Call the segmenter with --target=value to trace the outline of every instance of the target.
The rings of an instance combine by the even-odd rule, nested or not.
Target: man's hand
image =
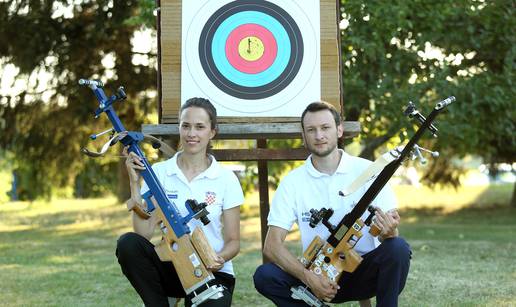
[[[315,296],[324,301],[330,302],[334,298],[337,293],[337,291],[340,287],[333,281],[329,280],[329,279],[322,275],[317,275],[313,272],[305,269],[304,274],[305,279],[304,283],[308,286]]]
[[[335,296],[339,287],[335,282],[330,281],[327,277],[315,274],[315,273],[305,268],[288,250],[285,246],[284,243],[288,230],[275,226],[270,226],[265,240],[264,249],[264,253],[270,260],[278,265],[282,269],[298,279],[310,289],[319,300],[331,301]]]
[[[379,237],[381,241],[385,240],[385,239],[394,237],[398,236],[398,230],[397,228],[400,222],[400,217],[396,209],[390,210],[385,213],[379,208],[376,208],[375,218],[374,222],[381,230]]]

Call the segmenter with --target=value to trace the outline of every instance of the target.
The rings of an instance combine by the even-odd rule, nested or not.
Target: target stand
[[[256,139],[257,148],[215,150],[214,154],[218,161],[258,161],[262,245],[267,231],[267,218],[269,207],[267,162],[274,160],[305,160],[309,153],[303,148],[287,149],[267,149],[267,139],[278,139],[301,138],[300,114],[310,102],[326,100],[342,113],[342,89],[340,59],[339,7],[339,0],[240,0],[236,1],[222,0],[193,1],[189,0],[158,0],[158,73],[159,125],[143,125],[143,132],[177,141],[179,134],[178,115],[181,104],[191,97],[201,97],[209,99],[216,107],[219,119],[218,139]],[[360,132],[359,122],[344,122],[345,137],[353,137]]]

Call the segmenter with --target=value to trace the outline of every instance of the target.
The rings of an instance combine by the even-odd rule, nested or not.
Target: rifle
[[[110,130],[94,135],[96,137],[109,132],[113,135],[101,151],[105,152],[109,146],[114,145],[119,141],[128,148],[128,152],[134,152],[139,156],[146,169],[140,172],[149,189],[142,197],[147,204],[147,208],[140,207],[129,201],[128,208],[133,210],[143,218],[148,218],[154,211],[158,218],[163,224],[163,237],[161,242],[155,246],[155,250],[162,261],[172,261],[186,294],[192,298],[192,306],[196,306],[209,299],[217,299],[222,297],[223,287],[209,284],[215,277],[206,267],[214,264],[215,252],[208,242],[202,230],[198,226],[192,234],[187,224],[192,218],[200,219],[204,226],[210,222],[207,216],[206,203],[199,203],[194,200],[187,200],[185,205],[189,213],[184,218],[180,213],[175,204],[169,200],[157,177],[138,144],[145,137],[141,132],[127,131],[114,110],[113,105],[116,101],[121,101],[125,99],[126,95],[123,87],[118,88],[117,93],[108,98],[102,89],[103,85],[101,81],[80,79],[78,84],[89,86],[99,102],[99,106],[95,112],[95,118],[99,117],[102,113],[106,113],[113,126]],[[99,153],[88,154],[88,150],[83,149],[83,152],[91,156],[95,156]]]
[[[365,225],[370,226],[370,235],[377,236],[382,231],[372,222],[376,209],[370,205],[395,172],[408,157],[420,158],[422,165],[425,161],[420,151],[429,151],[416,144],[427,128],[435,138],[438,130],[432,123],[438,114],[448,105],[455,101],[455,97],[451,96],[437,104],[426,119],[410,101],[404,113],[411,118],[416,118],[420,125],[415,134],[404,147],[397,147],[381,157],[345,190],[338,193],[342,196],[347,196],[360,186],[373,179],[373,182],[355,206],[352,211],[345,215],[337,225],[332,225],[329,220],[333,213],[332,209],[323,208],[319,210],[311,209],[310,225],[313,229],[321,222],[327,227],[330,233],[329,237],[325,241],[317,235],[312,241],[299,260],[308,269],[318,275],[322,275],[333,281],[338,282],[342,272],[354,272],[363,259],[353,248],[362,236],[361,230]],[[313,295],[306,287],[300,286],[291,288],[293,298],[301,299],[311,306],[328,306]],[[364,222],[361,217],[367,209],[370,213]],[[434,157],[439,155],[435,152],[431,152]],[[377,169],[382,169],[378,174]]]

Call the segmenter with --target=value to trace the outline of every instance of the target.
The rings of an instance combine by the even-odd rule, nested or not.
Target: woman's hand
[[[224,265],[225,261],[224,258],[219,255],[217,255],[215,259],[215,264],[211,266],[208,266],[207,269],[213,272],[219,271]]]
[[[123,155],[126,156],[126,162],[125,162],[129,177],[130,181],[130,183],[133,183],[138,182],[140,176],[139,171],[146,169],[141,159],[136,153],[132,152],[128,153],[128,147],[125,147],[123,151]]]

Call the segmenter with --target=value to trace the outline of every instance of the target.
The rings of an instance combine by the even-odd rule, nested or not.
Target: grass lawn
[[[50,203],[40,202],[19,202],[0,204],[0,306],[141,306],[141,301],[120,271],[114,252],[117,237],[130,229],[130,219],[124,205],[118,204],[111,198],[81,200],[57,200]],[[403,223],[400,231],[413,248],[413,257],[406,287],[400,298],[400,306],[516,306],[516,240],[516,210],[505,206],[512,192],[512,185],[481,190],[477,188],[455,191],[403,190],[400,199]],[[241,253],[235,260],[237,283],[234,298],[234,306],[273,306],[254,290],[251,277],[256,267],[261,263],[259,218],[250,215],[242,223],[242,238]],[[294,252],[300,252],[297,242],[298,233],[294,231],[289,236],[289,245]],[[358,306],[355,302],[344,306]]]

